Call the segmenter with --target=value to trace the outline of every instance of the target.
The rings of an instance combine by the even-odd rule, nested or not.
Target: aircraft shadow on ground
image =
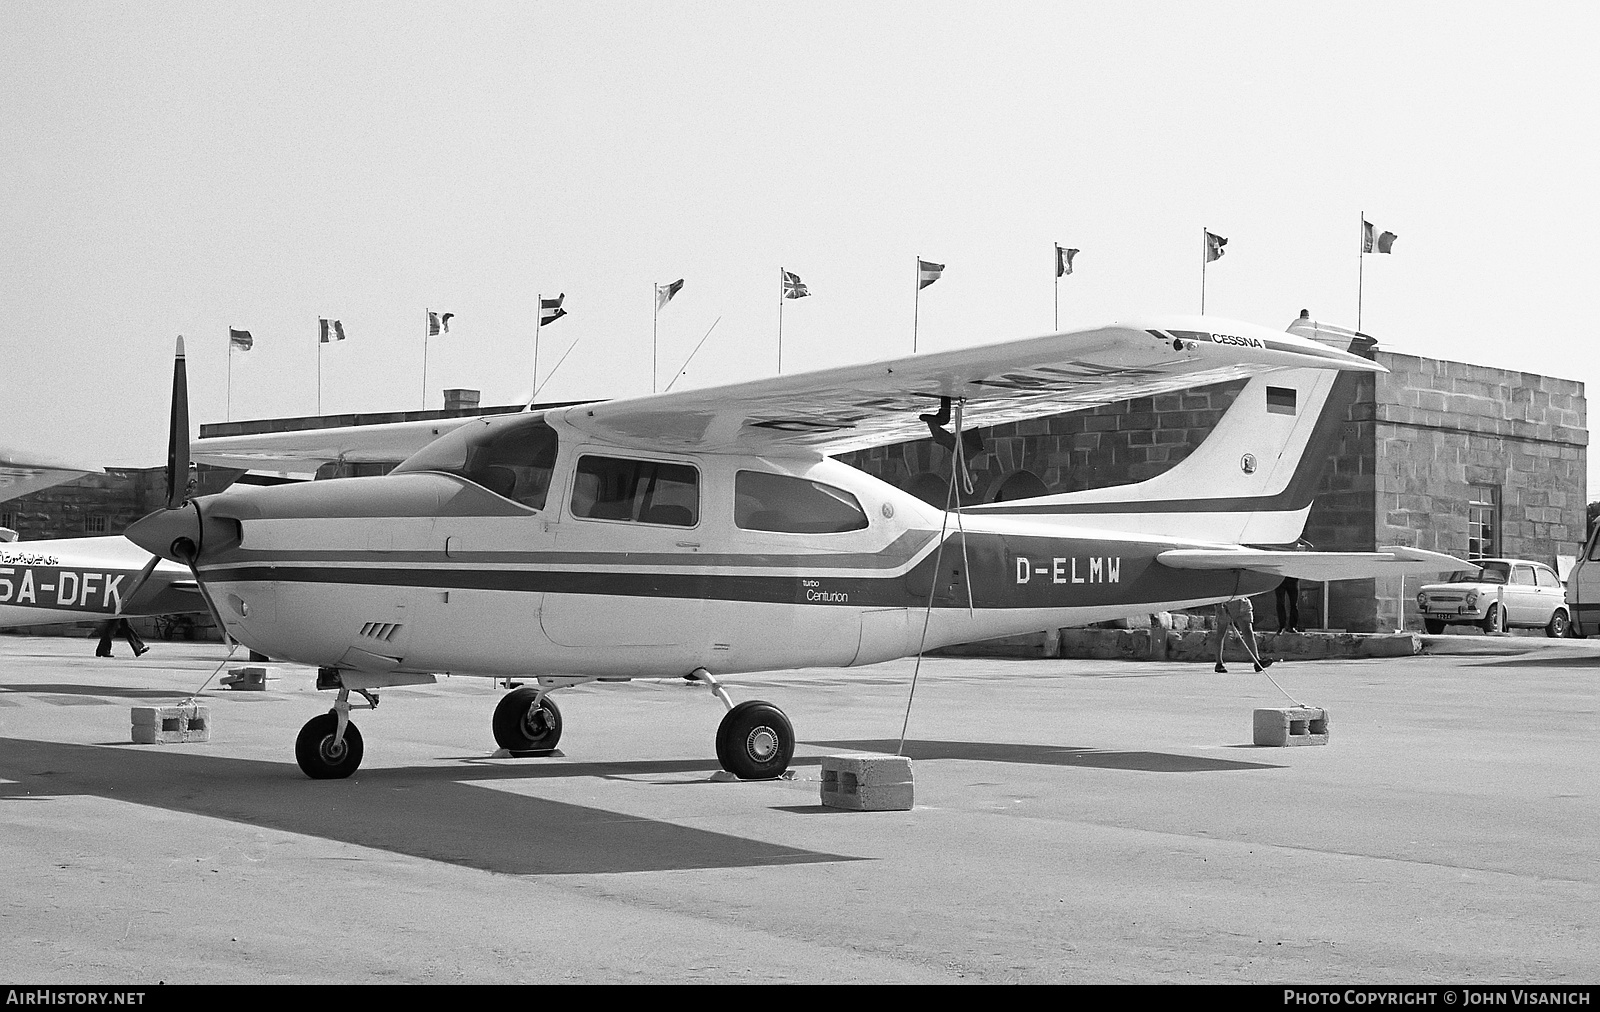
[[[946,759],[1114,769],[1148,772],[1209,772],[1283,768],[1279,765],[1164,753],[1111,751],[1068,746],[975,742],[907,740],[902,754],[914,760]],[[895,754],[899,746],[897,739],[872,739],[807,742],[809,746]]]
[[[848,856],[811,851],[590,807],[477,788],[470,781],[529,778],[530,765],[486,765],[362,771],[349,780],[309,782],[294,765],[124,746],[110,747],[0,738],[0,779],[0,801],[73,796],[102,797],[508,874],[586,874],[754,866],[856,860]],[[661,764],[595,764],[599,767],[638,767],[637,772],[661,772]]]
[[[1549,668],[1575,668],[1600,666],[1600,655],[1587,653],[1583,654],[1563,654],[1556,653],[1546,656],[1537,656],[1506,658],[1481,661],[1469,666],[1476,667],[1526,667]]]

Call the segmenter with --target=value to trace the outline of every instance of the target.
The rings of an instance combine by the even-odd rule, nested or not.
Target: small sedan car
[[[1428,634],[1439,634],[1449,624],[1470,624],[1479,626],[1486,632],[1498,632],[1517,627],[1544,628],[1550,637],[1559,638],[1567,634],[1570,616],[1564,589],[1553,570],[1539,563],[1508,559],[1473,560],[1482,568],[1453,573],[1447,582],[1427,585],[1421,588],[1416,600]]]

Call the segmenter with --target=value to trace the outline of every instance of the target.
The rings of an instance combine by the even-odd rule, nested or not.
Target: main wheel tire
[[[1569,617],[1565,610],[1557,609],[1553,614],[1546,628],[1547,635],[1551,638],[1563,638],[1568,635],[1569,627]]]
[[[1491,604],[1488,609],[1481,625],[1485,633],[1500,633],[1506,630],[1506,617],[1504,608]]]
[[[548,695],[540,699],[538,689],[525,685],[506,694],[497,705],[492,722],[494,737],[500,746],[512,752],[547,752],[555,749],[562,733],[562,718],[558,707]]]
[[[337,715],[333,710],[312,719],[305,724],[298,735],[295,748],[296,759],[303,772],[312,779],[338,779],[348,777],[356,771],[364,755],[364,747],[361,734],[355,724],[347,722],[343,740],[335,747],[334,738],[337,728]]]
[[[747,701],[736,706],[725,715],[719,726],[716,738],[718,759],[724,769],[743,780],[777,779],[787,768],[794,752],[795,738],[792,726],[782,711],[774,705],[761,701]]]
[[[1434,635],[1438,635],[1443,633],[1446,624],[1444,620],[1437,619],[1425,618],[1424,625],[1427,633]]]

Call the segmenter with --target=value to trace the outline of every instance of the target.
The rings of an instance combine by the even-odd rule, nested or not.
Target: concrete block
[[[234,690],[264,691],[267,672],[265,667],[250,666],[230,668],[229,674],[220,679],[220,684]]]
[[[1254,710],[1253,729],[1253,744],[1260,746],[1327,745],[1329,739],[1327,710],[1308,706],[1283,708],[1259,708]]]
[[[913,777],[909,758],[897,756],[868,755],[826,756],[822,758],[821,803],[825,806],[854,810],[877,811],[910,810],[913,806]]]
[[[209,707],[200,705],[158,707],[132,707],[132,743],[143,744],[194,743],[208,741],[210,726]]]

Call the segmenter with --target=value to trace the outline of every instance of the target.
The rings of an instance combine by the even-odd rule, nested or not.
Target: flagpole
[[[782,372],[782,330],[785,293],[785,278],[783,270],[780,266],[779,307],[778,332],[777,339],[777,360],[778,364],[777,371],[780,376]]]
[[[422,410],[426,410],[426,392],[427,386],[426,382],[427,364],[427,348],[429,332],[429,323],[430,315],[429,311],[425,306],[424,321],[424,353],[422,375]]]
[[[1059,332],[1059,279],[1061,275],[1061,247],[1056,243],[1055,259],[1056,258],[1053,287],[1053,307],[1054,311],[1053,324],[1053,329]]]
[[[231,421],[231,369],[233,345],[231,327],[228,342],[227,369],[227,403],[225,415],[225,420]]]
[[[319,329],[317,344],[317,413],[319,417],[322,415],[322,379],[321,358],[323,351],[324,343]]]
[[[536,293],[536,326],[533,361],[533,394],[530,398],[530,405],[536,396],[539,388],[537,367],[540,337],[542,326],[543,307],[542,302],[542,293]]]
[[[1206,238],[1208,231],[1203,225],[1202,234],[1202,294],[1200,312],[1203,317],[1205,310],[1206,282],[1206,269],[1209,256],[1209,250]]]
[[[1364,280],[1364,261],[1366,230],[1366,221],[1363,209],[1360,213],[1360,220],[1358,226],[1358,305],[1357,332],[1361,332]]]
[[[919,313],[921,282],[921,262],[919,253],[916,259],[914,305],[913,354],[917,352],[917,335],[919,320]]]
[[[660,285],[655,285],[652,332],[652,393],[656,392],[657,384],[657,368],[658,346],[657,340],[660,300]]]

